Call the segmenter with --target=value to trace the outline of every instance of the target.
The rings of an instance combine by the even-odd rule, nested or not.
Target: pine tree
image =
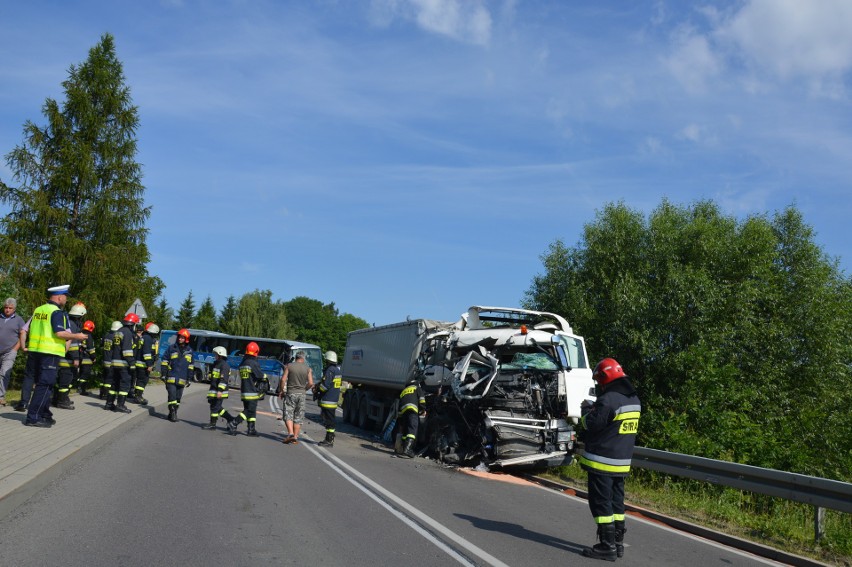
[[[234,325],[234,321],[236,317],[237,309],[237,302],[234,295],[229,295],[224,306],[219,315],[217,322],[219,331],[224,333],[233,334]]]
[[[195,316],[193,323],[195,328],[209,330],[213,331],[217,330],[217,324],[216,311],[211,297],[208,295],[206,299],[201,304]]]
[[[61,104],[48,97],[42,108],[47,124],[41,127],[28,120],[23,127],[24,142],[5,156],[14,178],[19,184],[16,188],[0,181],[0,201],[10,206],[11,211],[0,220],[0,251],[10,275],[20,286],[30,305],[42,303],[45,287],[70,282],[74,299],[85,301],[90,312],[103,323],[125,311],[136,296],[151,306],[164,287],[162,280],[148,275],[146,265],[150,258],[146,242],[149,207],[145,207],[141,165],[135,161],[137,150],[136,134],[139,124],[137,107],[133,105],[112,36],[105,33],[82,64],[71,66],[63,86],[65,99]]]
[[[196,311],[194,298],[191,289],[187,296],[181,304],[176,317],[176,325],[180,328],[189,328],[194,326],[195,316]]]

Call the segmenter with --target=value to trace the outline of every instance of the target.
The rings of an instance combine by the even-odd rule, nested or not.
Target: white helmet
[[[324,353],[324,358],[328,361],[334,364],[338,363],[338,358],[336,352],[329,350]]]
[[[227,357],[227,350],[222,346],[218,346],[214,348],[213,349],[213,353],[225,358]]]
[[[156,335],[160,333],[160,329],[159,326],[154,323],[148,323],[145,328],[145,331],[152,335]]]
[[[117,331],[122,327],[122,323],[119,321],[113,321],[110,328],[111,331]]]
[[[87,314],[87,310],[84,304],[79,302],[73,305],[69,311],[69,315],[74,316],[82,317]]]

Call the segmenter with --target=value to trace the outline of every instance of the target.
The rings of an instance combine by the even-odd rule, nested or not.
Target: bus
[[[208,374],[215,360],[214,347],[223,346],[229,354],[228,359],[231,370],[228,382],[229,386],[239,388],[240,382],[238,367],[242,359],[246,345],[250,342],[256,342],[259,347],[258,363],[269,380],[269,391],[273,393],[277,391],[285,366],[294,359],[297,351],[303,351],[306,356],[306,362],[312,369],[315,381],[321,380],[323,368],[322,352],[319,346],[294,340],[263,338],[231,335],[214,331],[190,328],[190,346],[193,351],[195,373],[193,380],[199,382],[209,381]],[[160,335],[159,348],[160,358],[164,357],[167,350],[176,340],[177,330],[163,330]]]

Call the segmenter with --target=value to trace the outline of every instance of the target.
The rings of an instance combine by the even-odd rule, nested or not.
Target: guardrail
[[[781,498],[814,506],[815,511],[814,520],[815,540],[820,540],[824,534],[824,512],[826,508],[852,514],[852,483],[848,483],[775,470],[640,447],[635,447],[632,466],[703,481],[719,485]]]

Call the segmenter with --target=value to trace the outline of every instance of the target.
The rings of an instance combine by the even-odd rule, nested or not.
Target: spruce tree
[[[17,186],[0,181],[0,201],[10,206],[10,212],[0,220],[0,252],[10,276],[17,281],[31,306],[43,302],[45,287],[70,282],[74,299],[83,300],[102,325],[122,314],[137,296],[149,307],[164,288],[162,280],[148,275],[146,266],[150,257],[146,242],[146,223],[151,209],[145,206],[141,166],[136,160],[139,119],[137,107],[133,105],[112,36],[104,34],[83,63],[71,66],[63,86],[65,98],[61,103],[48,97],[42,108],[46,123],[42,126],[26,120],[23,130],[24,142],[7,154],[6,159]]]
[[[201,304],[194,318],[193,324],[196,328],[201,329],[215,331],[217,330],[217,324],[216,311],[211,297],[208,295],[206,299]]]
[[[176,325],[180,328],[189,328],[194,326],[195,316],[196,310],[195,303],[192,291],[190,290],[187,296],[181,304],[176,317]]]

